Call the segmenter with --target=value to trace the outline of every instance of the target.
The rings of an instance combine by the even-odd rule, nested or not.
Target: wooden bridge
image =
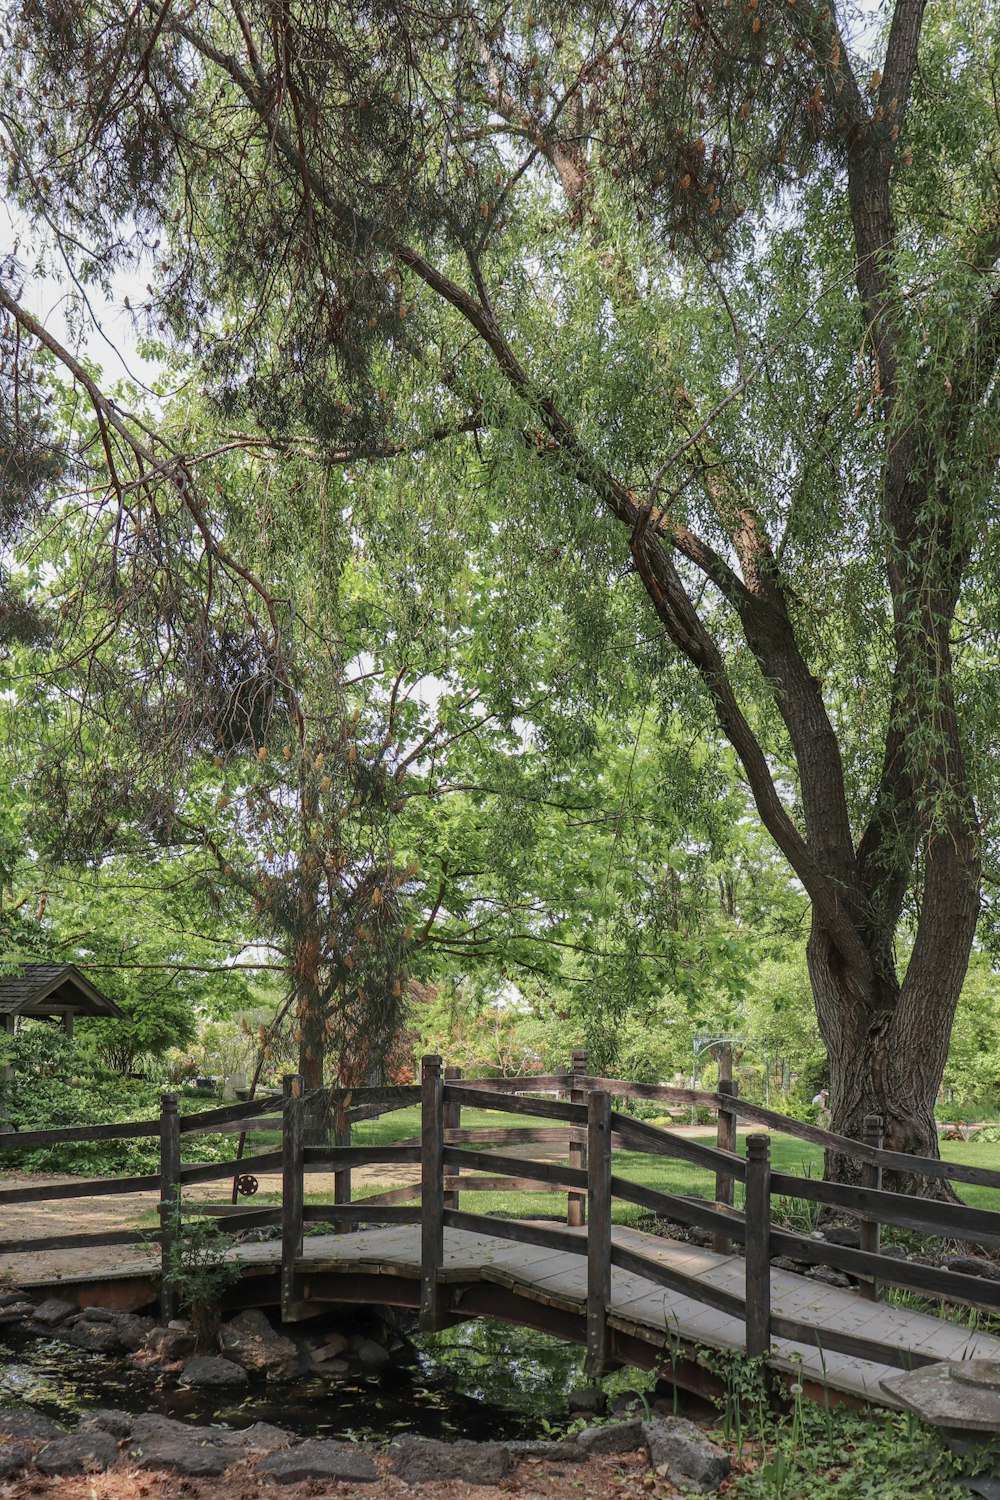
[[[284,1094],[181,1117],[175,1095],[164,1095],[159,1121],[0,1135],[0,1152],[79,1140],[159,1136],[160,1173],[0,1190],[0,1206],[113,1194],[122,1198],[122,1227],[99,1233],[0,1240],[0,1272],[11,1255],[159,1243],[158,1254],[82,1272],[17,1277],[23,1286],[74,1289],[79,1300],[140,1306],[159,1297],[168,1316],[176,1301],[161,1277],[186,1214],[211,1215],[224,1235],[273,1225],[281,1237],[234,1247],[245,1273],[226,1300],[232,1305],[280,1306],[285,1321],[305,1319],[338,1304],[396,1305],[417,1309],[422,1327],[433,1330],[476,1315],[495,1316],[547,1330],[585,1345],[592,1375],[617,1362],[660,1368],[680,1386],[711,1388],[702,1350],[728,1350],[766,1359],[776,1372],[815,1395],[896,1404],[880,1382],[902,1369],[973,1356],[1000,1359],[1000,1338],[882,1299],[882,1288],[901,1288],[927,1300],[1000,1312],[1000,1283],[883,1254],[879,1237],[883,1225],[986,1247],[1000,1246],[1000,1213],[884,1191],[883,1169],[1000,1189],[1000,1172],[884,1151],[879,1120],[868,1118],[863,1141],[850,1140],[742,1100],[732,1083],[713,1093],[590,1076],[584,1053],[576,1053],[572,1071],[539,1079],[465,1080],[435,1057],[425,1058],[419,1086],[303,1094],[300,1078],[286,1078]],[[858,1161],[861,1181],[852,1188],[771,1169],[769,1134],[750,1134],[745,1158],[735,1150],[739,1120],[821,1146]],[[615,1172],[617,1150],[674,1158],[715,1175],[715,1201],[661,1192]],[[772,1212],[774,1197],[822,1204],[859,1225],[861,1248],[834,1245],[779,1226]],[[567,1194],[561,1221],[491,1217],[462,1207],[470,1193],[539,1190]],[[715,1146],[615,1111],[612,1102],[630,1097],[716,1112]],[[209,1164],[184,1162],[184,1143],[205,1132],[250,1133],[281,1127],[282,1149]],[[391,1145],[352,1144],[353,1126],[420,1102],[421,1136]],[[711,1234],[711,1249],[612,1223],[614,1201],[640,1206],[666,1224],[694,1227]],[[352,1194],[352,1171],[369,1166],[419,1168],[419,1181],[364,1198]],[[280,1171],[281,1206],[248,1208],[237,1203],[236,1179]],[[125,1227],[126,1194],[157,1192],[162,1226],[155,1236]],[[462,1128],[462,1111],[469,1108],[524,1116],[540,1125]],[[235,1183],[226,1206],[192,1204],[185,1190],[220,1178]],[[843,1271],[858,1282],[851,1290],[812,1280],[797,1269],[818,1265]],[[334,1123],[331,1144],[307,1144],[317,1103]],[[306,1203],[306,1180],[332,1178],[328,1202]],[[542,1148],[557,1160],[505,1153],[497,1147]]]

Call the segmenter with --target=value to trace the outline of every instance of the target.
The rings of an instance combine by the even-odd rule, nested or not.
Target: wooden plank
[[[582,1142],[585,1134],[582,1130],[564,1126],[544,1127],[487,1127],[445,1129],[445,1143],[452,1145],[490,1144],[496,1145],[525,1144],[550,1144],[569,1145],[575,1140]]]
[[[772,1312],[770,1321],[772,1337],[785,1339],[849,1357],[906,1369],[940,1362],[940,1356],[925,1354],[909,1345],[901,1346],[865,1338],[826,1326],[819,1327]]]
[[[161,1122],[157,1119],[148,1121],[51,1128],[32,1131],[12,1131],[0,1133],[0,1150],[24,1150],[40,1148],[49,1145],[62,1145],[78,1142],[90,1142],[115,1139],[126,1139],[158,1136]]]
[[[724,1171],[741,1182],[746,1179],[746,1164],[744,1158],[736,1153],[723,1151],[680,1136],[667,1130],[613,1111],[612,1118],[613,1129],[626,1144],[627,1149],[641,1153],[676,1157],[715,1172]]]
[[[421,1184],[415,1184],[393,1189],[357,1200],[360,1203],[371,1205],[390,1205],[408,1202],[411,1199],[421,1197]]]
[[[493,1217],[469,1213],[463,1210],[445,1212],[445,1227],[511,1240],[516,1242],[544,1248],[563,1251],[576,1255],[585,1255],[587,1246],[586,1237],[563,1229],[522,1220],[498,1220]]]
[[[772,1336],[771,1321],[770,1229],[771,1223],[769,1137],[758,1134],[748,1137],[745,1206],[746,1231],[745,1252],[746,1349],[748,1358],[762,1358],[767,1354]]]
[[[282,1172],[281,1306],[283,1315],[290,1315],[301,1299],[295,1264],[301,1250],[304,1211],[302,1158],[304,1129],[303,1082],[300,1075],[291,1075],[285,1079]]]
[[[411,1207],[391,1206],[379,1203],[374,1200],[358,1200],[349,1204],[322,1206],[308,1205],[303,1208],[303,1222],[353,1225],[374,1222],[381,1224],[415,1224],[420,1222],[421,1212],[419,1205]]]
[[[1000,1283],[885,1255],[874,1255],[861,1250],[819,1242],[791,1232],[772,1228],[771,1236],[772,1252],[804,1263],[825,1265],[859,1277],[874,1277],[881,1283],[910,1289],[933,1298],[1000,1309]]]
[[[444,1256],[444,1227],[443,1174],[444,1082],[441,1075],[441,1059],[436,1054],[423,1058],[421,1093],[421,1221],[420,1328],[426,1331],[434,1331],[442,1325],[443,1299],[438,1279]]]
[[[268,1171],[277,1171],[282,1168],[283,1157],[280,1149],[219,1163],[182,1164],[180,1168],[180,1179],[183,1185],[214,1180],[247,1173],[251,1174]]]
[[[341,1168],[383,1164],[388,1165],[418,1163],[421,1158],[419,1145],[404,1145],[394,1144],[370,1146],[306,1146],[303,1153],[303,1168],[306,1172],[335,1171]]]
[[[161,1319],[166,1323],[176,1316],[178,1305],[178,1291],[171,1281],[171,1273],[174,1268],[174,1253],[181,1209],[180,1130],[177,1093],[164,1093],[161,1097],[159,1128],[160,1150],[159,1225],[161,1231],[160,1304]]]
[[[561,1188],[571,1187],[587,1191],[588,1179],[586,1170],[576,1169],[562,1164],[508,1156],[491,1152],[466,1150],[461,1148],[445,1146],[444,1151],[444,1163],[473,1171],[479,1170],[490,1171],[503,1175],[520,1176]]]
[[[538,1092],[552,1092],[565,1090],[571,1083],[570,1074],[557,1074],[526,1077],[506,1078],[501,1077],[481,1080],[469,1079],[462,1079],[461,1089],[465,1089],[502,1094],[529,1094],[533,1091]],[[447,1084],[448,1095],[452,1093],[453,1085]]]
[[[582,1105],[575,1105],[550,1099],[522,1098],[499,1092],[475,1088],[466,1080],[461,1086],[448,1086],[453,1101],[468,1107],[561,1120],[582,1126],[586,1125],[586,1108]]]
[[[257,1228],[281,1224],[281,1209],[279,1205],[271,1207],[249,1208],[239,1205],[235,1206],[228,1204],[223,1206],[201,1204],[190,1208],[187,1213],[192,1216],[218,1219],[225,1224],[228,1233],[237,1233],[243,1228]]]
[[[280,1114],[254,1118],[245,1116],[233,1121],[224,1122],[212,1128],[211,1134],[249,1134],[280,1131],[283,1122]]]
[[[131,1177],[82,1179],[72,1183],[48,1185],[37,1187],[0,1190],[0,1208],[8,1204],[54,1201],[59,1201],[84,1197],[108,1196],[138,1192],[154,1192],[160,1188],[161,1176],[157,1173]]]
[[[98,1246],[116,1246],[136,1244],[149,1244],[151,1251],[159,1248],[160,1230],[128,1231],[123,1230],[47,1236],[0,1242],[0,1256],[37,1252],[42,1252]]]
[[[607,1315],[611,1299],[611,1225],[612,1203],[611,1176],[611,1118],[610,1095],[593,1091],[587,1098],[588,1120],[587,1169],[579,1173],[587,1179],[587,1259],[586,1372],[591,1379],[599,1379],[603,1374],[608,1362],[610,1339]]]
[[[445,1191],[488,1192],[528,1192],[555,1191],[550,1185],[531,1177],[498,1176],[488,1175],[471,1175],[451,1176],[446,1173],[444,1180]]]
[[[673,1085],[636,1083],[631,1081],[589,1076],[581,1080],[581,1085],[589,1090],[603,1090],[617,1097],[667,1101],[690,1107],[701,1107],[717,1110],[721,1101],[718,1094],[702,1090],[693,1090]]]
[[[868,1214],[881,1222],[949,1238],[1000,1245],[1000,1212],[972,1208],[857,1186],[825,1182],[783,1173],[772,1173],[772,1193],[818,1202],[842,1208],[857,1215]]]
[[[569,1095],[571,1103],[586,1106],[588,1095],[578,1080],[587,1076],[589,1055],[588,1050],[583,1048],[573,1050],[571,1068],[574,1083]],[[574,1227],[583,1227],[586,1221],[586,1194],[569,1192],[567,1196],[566,1223]],[[584,1140],[575,1140],[568,1146],[568,1166],[584,1172],[587,1164],[587,1148]]]
[[[239,1120],[243,1117],[254,1118],[281,1104],[281,1095],[268,1094],[252,1101],[245,1101],[210,1110],[187,1115],[181,1117],[181,1133],[213,1132],[220,1123]]]
[[[733,1109],[720,1106],[717,1117],[717,1149],[733,1155],[737,1152],[737,1117]],[[715,1191],[716,1203],[731,1208],[734,1201],[734,1178],[729,1172],[716,1172]],[[713,1248],[717,1254],[725,1255],[730,1253],[732,1247],[728,1232],[718,1230],[713,1237]],[[730,1078],[719,1078],[719,1093],[724,1098],[735,1099],[738,1095],[738,1084]]]
[[[643,1279],[683,1295],[714,1309],[744,1321],[745,1305],[743,1298],[715,1286],[707,1280],[689,1275],[662,1261],[629,1249],[613,1241],[611,1251],[612,1265]]]
[[[733,1209],[722,1210],[707,1203],[649,1188],[617,1176],[612,1176],[612,1196],[649,1209],[653,1212],[680,1223],[692,1225],[717,1233],[725,1232],[727,1236],[742,1244],[745,1238],[744,1216]]]

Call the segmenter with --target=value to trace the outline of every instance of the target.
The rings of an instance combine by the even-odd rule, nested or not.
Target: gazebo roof
[[[17,973],[0,979],[0,1016],[15,1015],[32,1017],[51,1016],[69,1013],[82,1016],[103,1016],[126,1020],[124,1013],[95,987],[74,964],[38,963],[23,965]]]

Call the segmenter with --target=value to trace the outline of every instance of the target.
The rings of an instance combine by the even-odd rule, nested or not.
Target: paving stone
[[[506,1478],[511,1466],[511,1450],[507,1444],[480,1443],[463,1440],[449,1442],[406,1435],[394,1441],[389,1450],[391,1471],[408,1485],[456,1479],[472,1484],[498,1485]]]
[[[289,1451],[273,1453],[261,1461],[257,1468],[257,1474],[265,1475],[281,1483],[294,1483],[307,1480],[370,1482],[377,1480],[378,1471],[371,1457],[358,1446],[331,1440],[316,1439],[303,1442]]]
[[[76,1475],[94,1472],[103,1472],[119,1459],[119,1441],[108,1432],[94,1429],[63,1436],[46,1445],[35,1457],[35,1466],[46,1475]]]
[[[235,1454],[216,1442],[209,1431],[154,1414],[144,1414],[136,1419],[126,1453],[130,1462],[145,1470],[165,1469],[192,1477],[218,1477],[236,1460]]]
[[[1000,1431],[1000,1390],[987,1386],[977,1387],[952,1377],[949,1362],[942,1362],[907,1372],[895,1373],[880,1380],[882,1389],[932,1424],[967,1431]]]
[[[641,1425],[653,1468],[678,1489],[693,1489],[700,1493],[715,1491],[730,1472],[730,1459],[725,1450],[708,1439],[700,1428],[686,1418],[656,1418]]]

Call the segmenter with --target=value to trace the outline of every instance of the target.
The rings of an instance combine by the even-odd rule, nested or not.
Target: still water
[[[378,1377],[333,1380],[314,1377],[282,1384],[256,1382],[234,1394],[180,1389],[130,1365],[127,1360],[89,1354],[55,1341],[27,1339],[0,1344],[0,1407],[32,1407],[69,1426],[97,1407],[114,1407],[134,1413],[154,1412],[199,1423],[220,1422],[237,1429],[265,1420],[304,1435],[381,1441],[403,1431],[430,1437],[521,1438],[543,1435],[546,1422],[565,1420],[567,1394],[582,1382],[582,1351],[541,1334],[492,1320],[475,1320],[438,1335],[413,1334],[408,1359],[389,1364]]]

